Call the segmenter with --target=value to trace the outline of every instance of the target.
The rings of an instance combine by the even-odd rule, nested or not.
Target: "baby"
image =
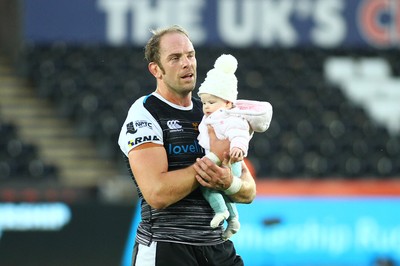
[[[218,164],[220,162],[217,156],[210,152],[210,144],[207,126],[211,124],[218,139],[229,139],[230,143],[230,155],[231,169],[234,179],[231,187],[223,192],[209,189],[202,187],[202,193],[213,209],[215,214],[209,225],[214,228],[218,226],[222,221],[227,220],[228,225],[222,236],[223,239],[228,239],[240,229],[239,217],[235,203],[231,201],[228,196],[234,194],[240,190],[241,183],[240,179],[242,162],[243,158],[247,156],[249,142],[252,137],[254,132],[263,132],[268,129],[272,116],[272,107],[268,102],[264,102],[247,100],[237,100],[237,80],[234,74],[237,68],[237,59],[231,55],[222,54],[216,61],[213,69],[208,72],[205,81],[201,84],[198,94],[203,104],[204,117],[199,125],[199,134],[198,138],[199,144],[206,150],[206,156]]]

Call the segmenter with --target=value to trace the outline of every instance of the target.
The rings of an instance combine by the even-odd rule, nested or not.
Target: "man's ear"
[[[148,65],[149,72],[156,78],[158,79],[161,78],[162,75],[161,70],[158,65],[154,62],[150,62]]]

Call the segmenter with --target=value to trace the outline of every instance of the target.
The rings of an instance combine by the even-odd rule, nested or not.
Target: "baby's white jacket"
[[[230,149],[237,147],[243,151],[245,158],[247,155],[249,142],[252,137],[254,132],[264,132],[269,128],[273,113],[271,103],[266,102],[247,100],[237,100],[234,104],[234,108],[228,110],[224,109],[219,109],[207,117],[204,116],[199,126],[199,134],[198,139],[199,143],[206,151],[207,154],[210,149],[210,143],[207,125],[212,125],[218,139],[230,139]]]

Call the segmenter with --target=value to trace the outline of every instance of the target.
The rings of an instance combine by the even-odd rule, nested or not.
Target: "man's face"
[[[194,48],[192,43],[185,35],[178,33],[170,33],[163,36],[160,43],[160,70],[161,80],[168,89],[173,91],[178,94],[186,94],[194,90],[196,82],[196,73],[197,63]]]

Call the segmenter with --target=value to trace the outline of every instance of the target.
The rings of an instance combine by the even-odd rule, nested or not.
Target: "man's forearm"
[[[229,196],[234,202],[243,203],[251,203],[254,199],[256,196],[256,185],[254,179],[248,169],[243,162],[242,167],[242,174],[240,178],[242,183],[239,191]]]

